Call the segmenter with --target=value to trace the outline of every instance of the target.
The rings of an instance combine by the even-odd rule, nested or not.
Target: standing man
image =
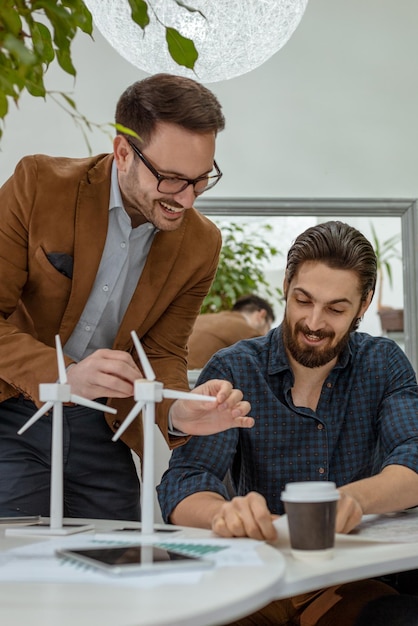
[[[201,369],[215,352],[231,345],[242,339],[252,338],[266,334],[270,329],[275,317],[272,307],[269,302],[255,294],[243,295],[236,300],[231,310],[199,315],[196,319],[188,344],[189,348],[188,369]]]
[[[117,444],[110,439],[133,405],[133,383],[142,376],[130,334],[135,329],[159,379],[170,388],[188,390],[186,363],[188,336],[215,274],[221,243],[219,230],[192,207],[197,196],[214,186],[222,176],[214,158],[216,135],[225,126],[220,104],[209,90],[191,79],[162,74],[134,83],[120,97],[116,110],[116,122],[121,129],[114,140],[113,153],[80,159],[56,158],[40,155],[24,157],[0,193],[0,515],[49,514],[50,454],[51,422],[45,417],[19,438],[17,431],[40,405],[38,384],[57,381],[57,363],[53,336],[60,334],[72,393],[115,406],[117,417],[74,405],[64,409],[64,515],[75,517],[139,519],[139,487],[130,449],[142,454],[142,431],[140,419],[130,426]],[[252,426],[248,403],[241,402],[242,394],[225,381],[210,381],[199,390],[217,397],[217,403],[166,401],[158,405],[157,422],[171,447],[186,442],[185,433],[204,434],[235,426]],[[125,128],[137,134],[124,134]]]
[[[282,324],[264,337],[239,343],[214,356],[203,371],[198,382],[202,383],[214,377],[226,380],[241,390],[252,405],[255,424],[252,430],[233,430],[206,438],[194,437],[183,447],[175,450],[159,489],[159,496],[164,518],[172,523],[209,528],[224,537],[245,536],[267,540],[275,540],[274,517],[284,512],[280,496],[287,482],[323,480],[335,481],[340,490],[336,526],[337,532],[347,533],[359,523],[363,514],[391,512],[418,505],[418,389],[414,371],[406,356],[396,343],[386,338],[374,337],[356,330],[372,299],[376,281],[376,258],[371,244],[360,232],[346,224],[331,220],[308,229],[297,238],[288,253],[284,284],[286,307]],[[242,624],[300,624],[304,626],[351,625],[366,601],[393,591],[377,581],[360,581],[273,603],[262,614],[243,620]],[[237,497],[229,498],[223,480],[229,469]]]

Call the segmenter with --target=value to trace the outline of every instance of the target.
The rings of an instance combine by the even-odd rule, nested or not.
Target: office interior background
[[[412,0],[310,0],[300,24],[286,45],[259,68],[231,80],[207,84],[221,100],[227,122],[226,129],[219,136],[216,156],[224,175],[220,184],[205,197],[264,198],[418,198],[418,185],[416,147],[418,136],[418,74],[416,70],[418,43],[415,30],[418,19],[418,5]],[[148,75],[122,58],[95,29],[94,40],[83,34],[78,35],[72,48],[77,74],[75,81],[54,64],[48,70],[46,84],[49,89],[68,91],[88,120],[101,124],[112,122],[117,98],[129,84]],[[11,174],[17,161],[26,154],[39,153],[80,157],[88,154],[87,144],[73,120],[50,99],[45,101],[25,94],[17,107],[11,106],[0,147],[0,184]],[[302,217],[278,223],[274,231],[278,246],[285,252],[294,236],[310,222]],[[402,263],[394,260],[394,289],[390,290],[386,280],[384,298],[392,306],[402,306]],[[107,152],[112,148],[110,136],[98,129],[88,135],[92,153]],[[400,229],[400,218],[374,218],[381,239]],[[381,332],[376,310],[372,308],[361,328],[376,335]],[[369,234],[369,218],[345,218]],[[269,270],[273,282],[281,281],[280,267]]]

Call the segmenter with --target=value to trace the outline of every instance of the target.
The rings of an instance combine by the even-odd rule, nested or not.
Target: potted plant
[[[372,241],[377,260],[377,311],[380,318],[381,326],[383,332],[402,332],[404,327],[403,314],[403,308],[396,308],[384,305],[382,301],[383,295],[383,289],[384,277],[386,275],[391,288],[393,285],[393,277],[391,261],[395,259],[401,259],[402,257],[399,247],[401,239],[400,233],[391,236],[381,242],[372,223],[370,224],[372,233]]]
[[[259,225],[255,229],[253,224],[240,225],[234,222],[230,222],[220,226],[223,242],[217,272],[211,288],[202,305],[201,313],[212,313],[224,310],[230,310],[235,302],[240,296],[252,293],[256,293],[266,298],[270,297],[273,301],[282,298],[282,291],[278,288],[272,288],[265,275],[265,266],[275,257],[281,255],[280,251],[268,241],[267,233],[273,229],[269,224]]]

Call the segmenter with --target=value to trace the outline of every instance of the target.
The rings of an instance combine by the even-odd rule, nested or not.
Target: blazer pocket
[[[65,276],[72,279],[73,273],[73,257],[65,253],[47,253],[46,256],[52,266]]]
[[[67,293],[71,290],[72,282],[71,278],[64,273],[50,261],[49,256],[41,247],[38,247],[33,258],[37,261],[29,269],[29,281],[36,283],[39,287],[41,283],[45,285],[53,283],[61,290]],[[61,258],[57,260],[55,257],[55,263],[59,263],[62,268],[62,261],[67,257],[67,270],[72,274],[72,266],[68,263],[68,259],[73,260],[71,256],[64,253],[58,253]]]

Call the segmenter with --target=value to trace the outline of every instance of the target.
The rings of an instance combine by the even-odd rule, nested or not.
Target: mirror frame
[[[418,199],[335,199],[331,198],[317,199],[302,198],[298,199],[266,198],[210,198],[206,197],[196,200],[196,208],[206,215],[219,217],[250,216],[304,216],[327,217],[334,219],[344,219],[348,217],[401,217],[401,226],[403,265],[404,321],[404,333],[405,351],[416,372],[418,372]]]

